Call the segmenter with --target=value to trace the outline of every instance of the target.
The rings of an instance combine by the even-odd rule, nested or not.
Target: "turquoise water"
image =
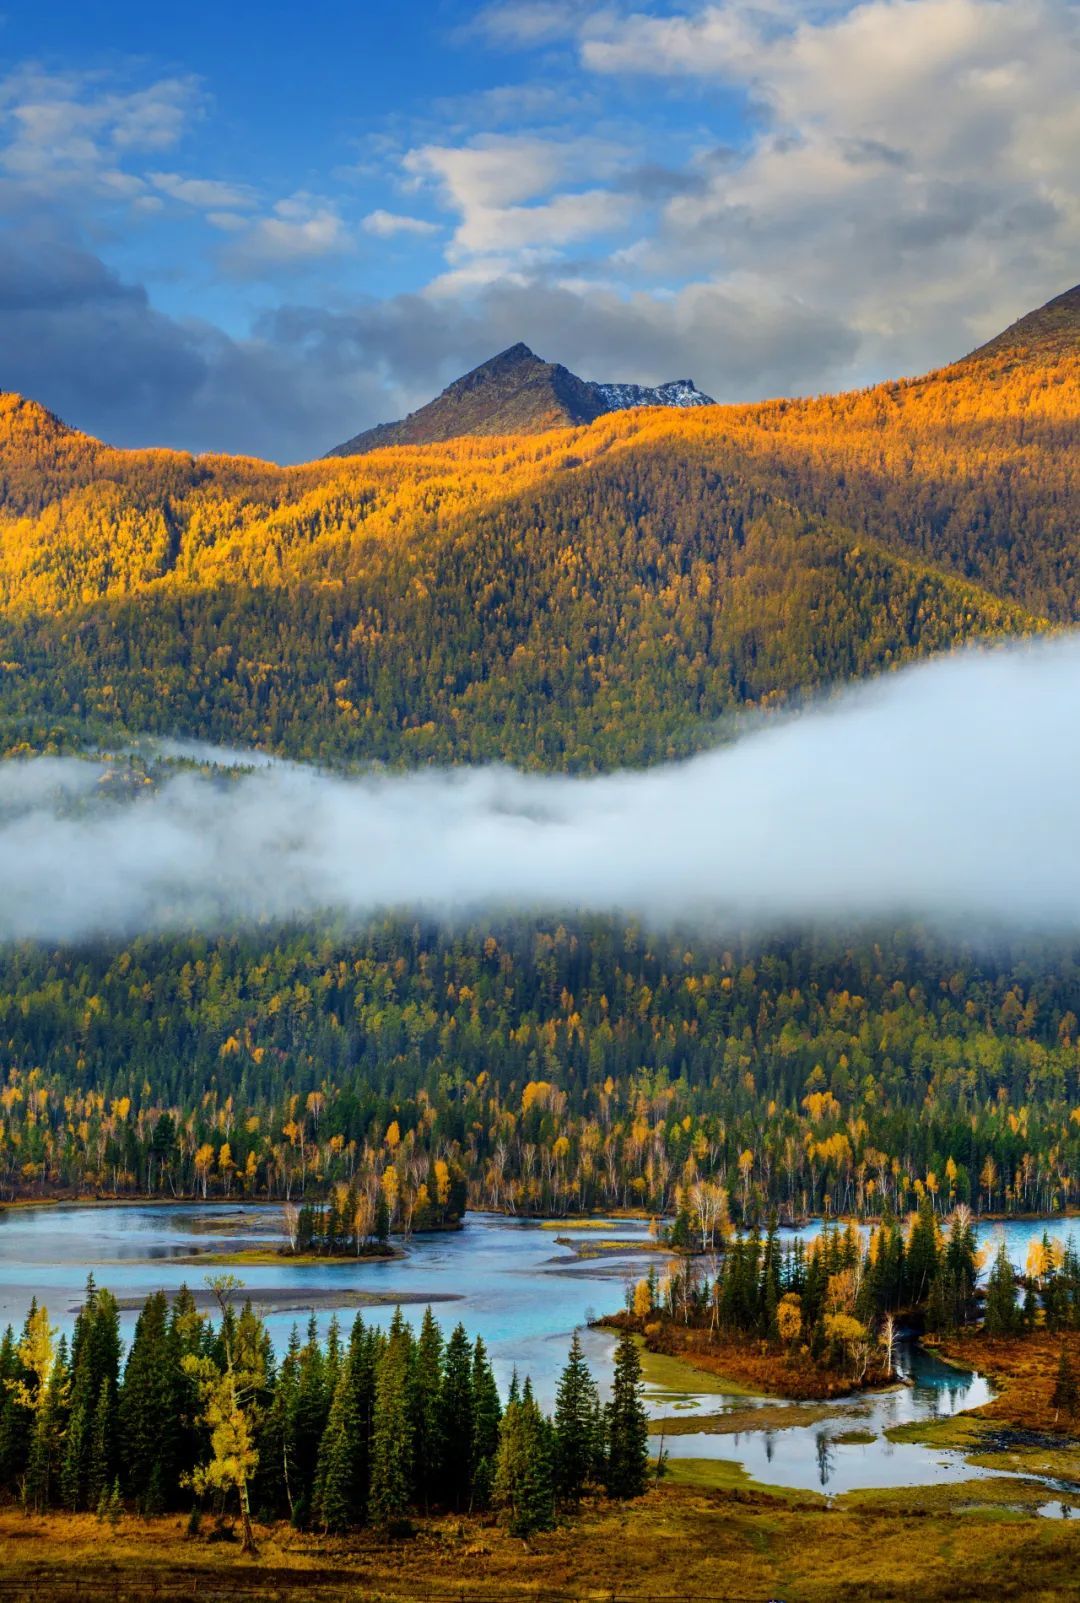
[[[461,1319],[471,1334],[483,1335],[504,1391],[514,1369],[531,1375],[541,1402],[550,1408],[572,1330],[580,1329],[590,1363],[602,1387],[609,1383],[613,1342],[608,1332],[584,1328],[591,1317],[621,1306],[624,1284],[644,1273],[648,1260],[638,1253],[580,1261],[556,1236],[642,1242],[647,1228],[641,1221],[609,1221],[599,1230],[550,1229],[500,1216],[470,1214],[461,1232],[412,1238],[405,1258],[387,1262],[245,1265],[240,1272],[256,1303],[264,1299],[268,1326],[280,1351],[294,1322],[304,1323],[313,1293],[320,1301],[316,1319],[324,1331],[342,1292],[375,1292],[391,1298],[387,1305],[365,1309],[364,1318],[386,1324],[399,1297],[416,1323],[430,1298],[445,1328]],[[141,1300],[157,1288],[201,1287],[205,1271],[178,1258],[258,1244],[280,1234],[280,1209],[197,1203],[189,1206],[58,1207],[0,1212],[0,1323],[21,1324],[33,1296],[46,1304],[55,1323],[70,1329],[89,1270],[122,1300]],[[886,1428],[980,1405],[992,1396],[984,1377],[955,1370],[916,1348],[903,1348],[899,1364],[912,1384],[846,1401],[837,1418],[778,1431],[746,1430],[736,1435],[690,1434],[667,1440],[670,1456],[733,1459],[761,1482],[835,1493],[861,1487],[938,1484],[993,1473],[974,1469],[957,1453],[886,1441]],[[649,1404],[657,1417],[695,1410],[712,1413],[754,1406],[755,1399],[715,1394],[674,1398],[656,1393]],[[1022,1266],[1030,1240],[1041,1236],[1045,1224],[1027,1221],[986,1227],[981,1234],[1004,1239],[1012,1260]],[[874,1432],[873,1444],[840,1444],[835,1437],[854,1428]],[[131,1308],[121,1316],[128,1336],[137,1313]],[[1060,1223],[1050,1224],[1051,1234],[1067,1235]],[[342,1323],[351,1322],[353,1309],[342,1308]],[[1060,1503],[1048,1501],[1047,1512],[1060,1512]]]

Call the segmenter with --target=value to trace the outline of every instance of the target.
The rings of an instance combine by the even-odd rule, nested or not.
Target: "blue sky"
[[[845,387],[946,361],[1079,278],[1077,7],[1072,0],[780,0],[590,4],[588,0],[425,0],[411,7],[336,0],[161,6],[56,0],[0,13],[0,384],[32,394],[78,425],[123,444],[158,443],[299,458],[418,404],[461,371],[518,339],[591,378],[650,381],[690,375],[721,400]]]

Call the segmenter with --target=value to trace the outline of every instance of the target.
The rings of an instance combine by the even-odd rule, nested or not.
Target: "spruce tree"
[[[78,1395],[72,1403],[64,1439],[62,1463],[60,1475],[60,1497],[65,1508],[75,1513],[84,1506],[96,1507],[96,1500],[87,1504],[84,1500],[85,1485],[83,1472],[91,1426],[86,1400],[82,1395]]]
[[[925,1329],[928,1334],[940,1335],[945,1333],[948,1325],[948,1316],[945,1286],[940,1269],[931,1283],[925,1311]]]
[[[926,1300],[938,1268],[940,1247],[932,1196],[926,1193],[920,1200],[918,1212],[907,1243],[905,1255],[906,1296],[909,1303],[915,1307]]]
[[[510,1533],[525,1539],[535,1531],[550,1528],[554,1522],[554,1484],[551,1429],[535,1403],[530,1384],[526,1379],[524,1391],[519,1397],[515,1388],[502,1419],[494,1483],[494,1495],[497,1505],[506,1511]]]
[[[296,1474],[294,1442],[300,1356],[299,1329],[293,1324],[285,1353],[275,1375],[271,1401],[263,1419],[258,1441],[259,1460],[253,1493],[256,1508],[265,1520],[294,1517],[294,1493]]]
[[[474,1404],[472,1388],[473,1353],[464,1327],[459,1323],[454,1329],[446,1348],[440,1407],[440,1429],[442,1438],[450,1447],[446,1457],[443,1479],[443,1502],[448,1507],[461,1510],[467,1507],[470,1495],[469,1483],[473,1461],[473,1426]]]
[[[101,1495],[116,1479],[114,1464],[115,1451],[113,1425],[115,1411],[111,1385],[108,1377],[102,1377],[92,1422],[87,1482],[87,1505],[94,1508]]]
[[[1070,1420],[1074,1418],[1080,1406],[1080,1387],[1065,1347],[1062,1345],[1055,1386],[1051,1398],[1051,1404],[1056,1412],[1064,1412]]]
[[[611,1400],[607,1409],[607,1449],[606,1486],[610,1495],[617,1498],[632,1498],[642,1494],[646,1486],[648,1467],[648,1421],[642,1398],[640,1359],[632,1333],[624,1329],[620,1334],[616,1350]]]
[[[313,1313],[308,1324],[306,1340],[300,1352],[292,1438],[292,1456],[295,1473],[293,1488],[293,1521],[301,1528],[310,1520],[320,1447],[328,1419],[330,1399],[326,1387],[326,1359],[318,1337],[316,1320]]]
[[[1014,1334],[1018,1328],[1019,1314],[1016,1303],[1016,1290],[1015,1275],[1003,1241],[999,1248],[987,1285],[985,1312],[985,1330],[988,1335],[1000,1336]]]
[[[409,1333],[397,1309],[386,1345],[377,1366],[372,1441],[369,1510],[372,1521],[386,1527],[406,1519],[410,1504],[412,1460],[411,1424],[409,1410],[411,1355]]]
[[[99,1291],[91,1274],[88,1278],[84,1302],[75,1322],[70,1363],[69,1423],[64,1438],[60,1476],[60,1493],[64,1505],[74,1510],[96,1506],[104,1475],[107,1483],[115,1472],[117,1394],[120,1357],[119,1312],[115,1298],[107,1291]],[[98,1459],[98,1479],[93,1478],[92,1460],[96,1450]]]
[[[555,1468],[555,1488],[558,1498],[574,1506],[578,1503],[595,1467],[595,1438],[597,1391],[584,1357],[577,1331],[572,1336],[568,1359],[558,1385],[554,1420]]]
[[[169,1309],[164,1291],[149,1296],[140,1313],[127,1359],[117,1408],[118,1444],[122,1483],[141,1514],[157,1513],[176,1502],[179,1481],[178,1444],[181,1376],[174,1343],[169,1340]],[[90,1505],[96,1507],[99,1498],[95,1497]]]
[[[0,1343],[0,1485],[11,1486],[17,1483],[24,1473],[29,1446],[30,1414],[19,1400],[16,1388],[25,1377],[17,1352],[13,1329],[9,1324]]]
[[[362,1512],[356,1501],[355,1450],[359,1426],[350,1362],[347,1357],[341,1367],[320,1449],[315,1500],[315,1518],[325,1531],[341,1534],[359,1520]]]
[[[473,1454],[471,1470],[470,1509],[486,1509],[490,1504],[493,1493],[496,1455],[498,1450],[499,1430],[502,1411],[493,1373],[482,1338],[477,1337],[473,1348],[472,1371],[472,1444]]]
[[[413,1442],[413,1484],[417,1503],[427,1512],[443,1487],[443,1444],[447,1439],[443,1433],[442,1393],[443,1381],[443,1338],[429,1306],[425,1312],[417,1344],[411,1382],[410,1412]],[[469,1461],[467,1456],[462,1465],[467,1472]],[[453,1443],[453,1457],[457,1457],[457,1444]]]

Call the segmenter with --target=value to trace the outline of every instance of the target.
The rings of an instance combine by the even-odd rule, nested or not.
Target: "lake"
[[[504,1394],[514,1369],[530,1375],[542,1404],[550,1409],[571,1333],[593,1316],[620,1307],[625,1281],[643,1274],[649,1260],[631,1249],[648,1235],[643,1221],[606,1221],[599,1231],[561,1222],[557,1229],[495,1215],[470,1214],[460,1232],[413,1237],[404,1258],[388,1262],[336,1261],[313,1265],[243,1265],[239,1271],[256,1304],[263,1300],[276,1349],[283,1349],[292,1324],[306,1321],[312,1300],[320,1302],[316,1317],[324,1331],[337,1303],[358,1292],[384,1295],[386,1304],[364,1309],[364,1318],[385,1325],[399,1297],[416,1324],[428,1299],[447,1330],[460,1319],[472,1335],[483,1336]],[[157,1288],[200,1287],[206,1271],[185,1258],[258,1245],[281,1231],[279,1208],[209,1203],[185,1205],[60,1206],[0,1211],[0,1323],[21,1324],[33,1297],[46,1304],[55,1323],[70,1330],[89,1270],[122,1301],[140,1301]],[[837,1493],[864,1486],[929,1485],[997,1473],[971,1468],[959,1453],[886,1440],[888,1427],[977,1406],[992,1396],[984,1377],[956,1370],[918,1348],[904,1347],[899,1362],[911,1385],[850,1400],[839,1407],[836,1417],[780,1430],[680,1435],[666,1443],[673,1456],[733,1459],[760,1482]],[[744,1410],[756,1401],[739,1395],[653,1392],[648,1399],[655,1415]],[[980,1238],[1003,1239],[1013,1261],[1021,1267],[1033,1237],[1069,1234],[1060,1221],[1020,1221],[981,1227]],[[584,1328],[581,1333],[588,1358],[601,1387],[610,1381],[613,1338],[609,1332]],[[628,1254],[579,1261],[558,1237],[626,1241]],[[855,1428],[874,1434],[870,1444],[840,1443],[835,1438]],[[137,1313],[128,1307],[121,1317],[128,1338]],[[355,1311],[342,1305],[341,1320],[347,1327]]]

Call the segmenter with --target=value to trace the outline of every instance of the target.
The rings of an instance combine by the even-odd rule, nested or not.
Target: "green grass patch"
[[[544,1220],[540,1222],[540,1229],[551,1231],[603,1230],[609,1228],[612,1220],[608,1219],[575,1219],[571,1220],[563,1219]]]
[[[690,1413],[683,1417],[662,1417],[650,1421],[650,1434],[675,1436],[690,1434],[740,1434],[749,1431],[777,1431],[814,1425],[824,1420],[844,1417],[849,1411],[826,1404],[799,1405],[779,1403],[766,1403],[757,1407],[736,1407],[723,1412]],[[852,1431],[847,1436],[872,1441],[876,1438],[871,1434]]]
[[[737,1461],[717,1459],[703,1459],[667,1458],[665,1465],[664,1484],[691,1487],[711,1491],[754,1491],[764,1493],[788,1503],[799,1504],[823,1505],[827,1500],[816,1492],[767,1484],[754,1480]]]
[[[982,1423],[969,1416],[958,1415],[943,1419],[915,1421],[888,1428],[884,1434],[889,1441],[900,1443],[913,1443],[935,1448],[947,1449],[970,1450],[978,1444],[983,1428]]]
[[[1071,1505],[1075,1501],[1065,1494],[1054,1494],[1040,1481],[1015,1478],[974,1478],[964,1481],[917,1487],[863,1488],[839,1495],[835,1501],[838,1508],[870,1514],[877,1512],[893,1514],[942,1514],[993,1517],[1030,1517],[1032,1511],[1047,1502],[1063,1500]],[[1080,1494],[1074,1503],[1080,1506]]]
[[[671,1355],[650,1352],[641,1345],[640,1352],[643,1379],[648,1388],[681,1397],[704,1395],[753,1396],[762,1394],[738,1382],[702,1369]]]
[[[355,1255],[327,1255],[312,1253],[286,1253],[273,1246],[240,1248],[229,1252],[218,1251],[186,1255],[170,1260],[175,1263],[214,1267],[243,1266],[303,1267],[340,1265],[355,1267],[366,1263],[391,1261],[406,1256],[400,1249],[391,1249],[384,1253]]]

